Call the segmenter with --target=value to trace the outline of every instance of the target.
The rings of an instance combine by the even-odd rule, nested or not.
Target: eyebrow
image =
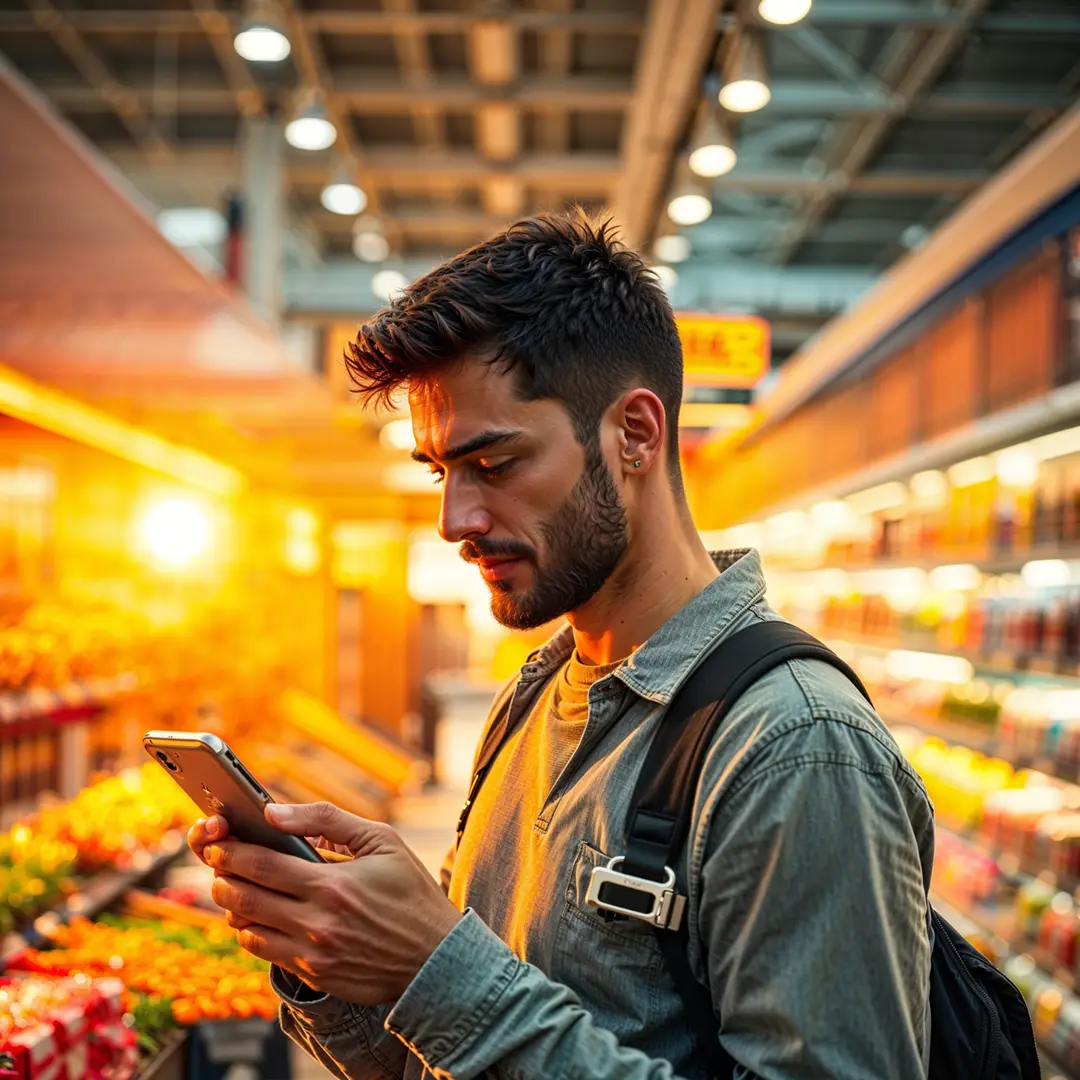
[[[442,462],[452,462],[475,453],[520,440],[524,434],[521,430],[497,429],[482,432],[465,442],[449,449],[441,457]],[[411,455],[415,461],[430,464],[434,463],[431,457],[419,450],[414,450]]]

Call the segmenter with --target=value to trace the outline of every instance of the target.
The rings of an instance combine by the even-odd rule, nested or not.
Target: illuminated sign
[[[752,389],[768,372],[770,365],[770,336],[768,322],[755,316],[676,315],[676,320],[683,351],[685,385]]]

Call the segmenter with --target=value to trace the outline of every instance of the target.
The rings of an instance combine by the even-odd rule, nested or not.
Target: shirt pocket
[[[597,908],[585,904],[592,869],[608,864],[610,857],[583,840],[578,843],[575,858],[564,887],[563,904],[553,949],[553,977],[574,991],[598,1024],[613,1033],[623,1042],[633,1045],[654,1026],[660,1014],[660,999],[663,976],[663,961],[653,926],[634,918],[605,919]]]

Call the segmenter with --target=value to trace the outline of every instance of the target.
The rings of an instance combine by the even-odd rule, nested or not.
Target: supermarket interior
[[[360,326],[416,278],[521,217],[574,205],[610,214],[653,269],[676,314],[685,367],[680,460],[694,523],[709,549],[757,548],[773,608],[820,638],[854,667],[933,801],[936,821],[933,904],[1025,994],[1046,1078],[1080,1078],[1080,3],[1062,0],[11,0],[0,13],[0,1080],[313,1080],[328,1074],[284,1040],[265,962],[244,952],[210,896],[213,878],[184,842],[199,811],[141,744],[149,728],[219,735],[279,802],[323,802],[393,825],[434,875],[451,842],[492,698],[557,627],[509,631],[493,617],[488,585],[439,534],[440,492],[415,450],[407,399],[363,405],[342,360]]]

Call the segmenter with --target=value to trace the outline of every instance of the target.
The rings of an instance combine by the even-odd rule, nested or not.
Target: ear
[[[623,472],[627,475],[645,475],[653,468],[664,452],[667,422],[664,406],[656,394],[646,388],[636,388],[625,395],[615,406],[617,410],[615,419],[620,431],[620,456]]]

